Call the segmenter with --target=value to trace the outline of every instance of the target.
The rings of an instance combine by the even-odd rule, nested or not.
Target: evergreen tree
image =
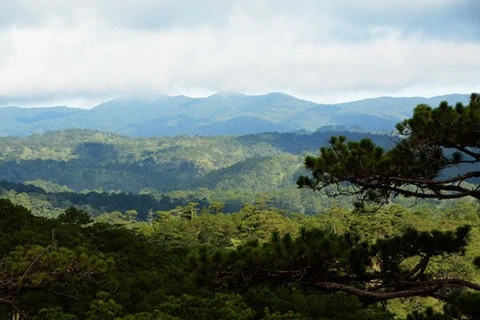
[[[396,128],[401,138],[391,150],[387,151],[376,145],[369,138],[358,141],[349,141],[343,136],[330,138],[330,147],[321,147],[319,156],[306,156],[304,165],[310,172],[311,176],[301,176],[297,182],[300,187],[321,190],[331,185],[338,186],[334,195],[356,195],[363,202],[387,202],[390,196],[402,195],[407,197],[445,199],[454,199],[469,196],[480,199],[480,187],[470,184],[480,179],[480,171],[477,166],[480,161],[480,95],[473,93],[468,106],[458,103],[454,107],[443,101],[436,109],[425,105],[419,105],[415,108],[413,117],[397,124]]]

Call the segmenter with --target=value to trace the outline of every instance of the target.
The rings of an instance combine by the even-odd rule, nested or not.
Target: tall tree
[[[297,182],[299,187],[320,190],[334,184],[337,188],[333,195],[355,195],[363,202],[385,202],[393,195],[422,198],[453,199],[468,196],[480,199],[480,186],[470,184],[480,177],[480,171],[478,165],[480,161],[480,95],[473,93],[468,106],[458,103],[454,107],[443,101],[436,109],[424,104],[416,106],[412,117],[396,125],[400,139],[389,152],[376,145],[369,138],[358,141],[349,141],[343,136],[330,138],[330,147],[321,148],[319,156],[306,156],[304,165],[310,172],[311,176],[301,176]]]

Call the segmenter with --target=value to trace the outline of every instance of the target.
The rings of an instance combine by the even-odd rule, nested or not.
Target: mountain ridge
[[[356,126],[368,131],[385,131],[392,130],[394,124],[410,116],[415,106],[419,104],[428,104],[434,107],[444,100],[452,104],[457,102],[468,103],[469,95],[451,94],[427,98],[421,97],[383,97],[331,104],[321,104],[297,98],[287,94],[276,92],[260,95],[249,95],[231,92],[219,92],[208,97],[196,98],[179,95],[157,95],[145,97],[124,97],[106,101],[90,109],[71,108],[63,106],[38,108],[0,107],[0,117],[4,120],[0,132],[0,136],[22,136],[72,128],[90,129],[121,134],[136,137],[187,135],[234,135],[275,131],[284,132],[302,130],[314,131],[323,126]]]

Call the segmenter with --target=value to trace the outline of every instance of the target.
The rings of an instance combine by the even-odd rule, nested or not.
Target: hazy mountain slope
[[[466,104],[469,102],[469,95],[455,94],[448,95],[436,96],[431,98],[417,97],[382,97],[344,103],[340,103],[336,105],[339,109],[339,113],[354,113],[373,114],[378,113],[387,116],[410,116],[414,107],[419,104],[427,104],[433,106],[438,106],[441,101],[447,101],[452,104],[459,102]]]
[[[337,104],[338,112],[331,117],[331,121],[336,124],[349,125],[357,125],[368,130],[393,130],[396,123],[412,115],[413,108],[419,104],[426,104],[434,107],[439,105],[440,101],[448,101],[451,105],[460,102],[467,104],[469,101],[469,95],[452,94],[450,95],[438,96],[430,98],[416,97],[403,98],[385,97]]]
[[[134,136],[175,135],[187,134],[191,135],[200,134],[204,135],[241,134],[271,131],[289,131],[303,128],[292,121],[288,122],[290,118],[317,104],[279,93],[275,93],[259,96],[249,96],[241,94],[219,93],[206,98],[199,98],[195,99],[182,96],[168,97],[153,100],[123,99],[114,100],[100,105],[92,110],[88,116],[94,118],[92,128],[99,130],[111,131]]]
[[[272,93],[264,95],[252,96],[234,93],[220,93],[204,98],[191,98],[183,96],[160,95],[146,98],[124,98],[112,100],[101,104],[91,110],[73,109],[63,107],[31,109],[10,107],[0,108],[0,116],[2,120],[0,135],[26,136],[30,134],[70,128],[91,129],[139,137],[167,135],[234,135],[274,131],[286,132],[304,129],[314,131],[320,127],[328,125],[341,126],[355,125],[369,131],[389,131],[393,129],[394,124],[410,116],[414,107],[422,102],[436,107],[443,99],[453,104],[459,101],[468,103],[468,95],[457,94],[430,98],[398,98],[386,97],[329,105],[323,105],[303,100],[281,93]]]
[[[86,113],[89,111],[81,109],[62,107],[34,108],[2,107],[4,108],[0,108],[0,117],[1,121],[0,130],[0,136],[5,136],[9,135],[18,136],[25,136],[36,133],[43,133],[47,131],[59,130],[71,127],[76,121],[74,120],[70,120],[73,115],[76,120],[82,113]]]

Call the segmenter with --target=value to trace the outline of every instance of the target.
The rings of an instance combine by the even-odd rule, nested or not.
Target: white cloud
[[[226,0],[219,8],[208,1],[200,7],[194,1],[121,1],[122,5],[112,8],[112,1],[83,1],[79,7],[65,5],[64,1],[42,1],[30,2],[25,0],[7,8],[11,14],[20,12],[36,18],[29,22],[19,19],[5,24],[0,30],[0,98],[12,104],[26,96],[43,101],[97,101],[119,95],[159,93],[202,95],[218,91],[238,91],[248,93],[279,91],[319,100],[338,101],[345,97],[364,97],[368,95],[433,94],[448,93],[452,90],[466,92],[480,89],[480,41],[473,39],[453,39],[433,36],[423,28],[412,28],[404,22],[409,17],[415,20],[419,12],[444,9],[456,4],[455,0],[394,1],[388,2],[370,0],[361,2],[341,0],[345,8],[344,13],[329,2],[315,2],[299,1],[295,7],[290,1],[246,1],[241,4]],[[383,22],[386,13],[397,16],[395,23],[389,24]],[[46,10],[35,11],[48,3]],[[344,23],[352,17],[352,23]]]

